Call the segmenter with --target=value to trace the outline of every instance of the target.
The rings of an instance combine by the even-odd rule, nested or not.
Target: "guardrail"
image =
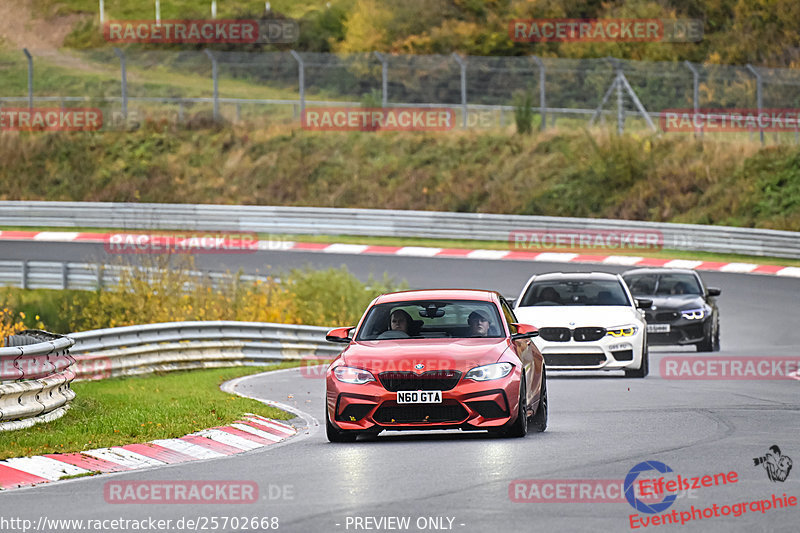
[[[75,377],[72,367],[75,361],[68,349],[75,343],[71,338],[39,331],[28,331],[21,334],[8,337],[8,347],[0,348],[0,431],[28,427],[36,423],[53,420],[63,415],[69,407],[69,402],[76,396],[70,387],[70,383]]]
[[[95,290],[118,285],[122,273],[136,271],[154,272],[158,269],[120,265],[43,261],[16,261],[0,260],[0,286],[11,286],[26,289],[56,289]],[[186,275],[195,280],[208,280],[213,288],[221,284],[230,282],[235,279],[246,282],[259,281],[267,281],[266,277],[247,274],[234,275],[229,273],[213,272],[188,271]]]
[[[71,351],[77,362],[76,376],[83,379],[95,379],[162,371],[241,365],[256,365],[282,361],[334,358],[342,349],[324,340],[328,328],[311,326],[270,323],[223,321],[203,322],[176,322],[103,329],[70,334],[76,343]]]
[[[18,226],[76,228],[107,228],[142,231],[155,230],[173,230],[274,233],[295,235],[312,234],[406,237],[507,241],[511,231],[562,229],[569,230],[658,231],[663,235],[663,247],[667,249],[789,258],[800,258],[800,232],[732,227],[581,218],[422,211],[266,206],[112,203],[0,201],[0,226]]]
[[[64,414],[75,395],[68,385],[75,379],[91,380],[153,372],[247,365],[262,365],[274,362],[300,360],[323,361],[334,358],[342,349],[324,340],[328,328],[287,324],[222,321],[203,322],[176,322],[103,329],[74,333],[67,337],[31,330],[8,338],[10,347],[0,349],[0,364],[3,372],[0,383],[0,431],[24,428],[39,422],[50,421]]]

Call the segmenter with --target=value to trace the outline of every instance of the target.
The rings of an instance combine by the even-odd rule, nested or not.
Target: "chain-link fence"
[[[538,127],[615,123],[618,129],[657,128],[664,110],[794,109],[800,106],[800,70],[772,69],[747,66],[704,65],[685,62],[647,62],[606,59],[571,59],[535,57],[482,57],[450,55],[395,55],[375,53],[344,55],[293,52],[248,52],[137,50],[104,49],[79,52],[27,51],[0,53],[0,106],[11,107],[50,105],[71,106],[94,104],[105,106],[106,118],[145,117],[168,113],[178,122],[205,115],[211,119],[297,122],[307,106],[450,107],[456,112],[458,127],[506,127],[513,124],[513,113],[524,93],[529,93]],[[765,128],[750,127],[749,135],[757,134]],[[797,131],[786,138],[797,140]],[[644,112],[653,120],[644,120]]]

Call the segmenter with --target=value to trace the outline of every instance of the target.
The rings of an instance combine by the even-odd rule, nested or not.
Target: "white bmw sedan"
[[[539,327],[539,337],[533,340],[543,355],[548,369],[559,370],[624,370],[626,377],[645,377],[649,370],[645,319],[641,310],[650,306],[653,301],[633,298],[621,276],[608,273],[549,273],[532,276],[516,300],[514,310],[519,321]]]

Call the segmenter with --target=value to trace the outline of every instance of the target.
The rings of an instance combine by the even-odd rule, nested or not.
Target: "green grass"
[[[227,368],[174,372],[161,375],[115,378],[99,381],[73,383],[72,388],[77,393],[70,410],[60,419],[21,430],[0,433],[0,459],[51,453],[79,452],[90,449],[178,437],[211,427],[228,424],[240,419],[246,411],[271,418],[287,420],[293,418],[290,414],[256,401],[224,393],[218,388],[222,382],[238,377],[263,372],[268,367],[234,367]],[[269,366],[271,370],[299,365],[295,362]]]

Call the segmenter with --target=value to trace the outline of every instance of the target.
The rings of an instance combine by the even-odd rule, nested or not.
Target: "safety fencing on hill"
[[[463,128],[500,127],[513,123],[512,113],[522,92],[529,94],[541,129],[552,126],[562,117],[576,119],[580,125],[608,118],[622,132],[631,121],[653,129],[665,110],[723,110],[795,108],[800,97],[800,69],[766,68],[757,66],[623,60],[610,57],[577,59],[533,56],[487,56],[382,54],[377,52],[342,54],[289,51],[261,52],[101,48],[69,51],[73,60],[118,79],[119,90],[104,83],[78,83],[79,90],[65,90],[64,77],[34,75],[40,63],[50,64],[62,60],[64,51],[26,49],[2,55],[2,64],[21,88],[27,83],[27,93],[0,94],[1,106],[72,105],[102,105],[110,108],[104,123],[124,125],[164,115],[184,124],[189,114],[205,113],[217,120],[259,116],[270,121],[282,117],[296,122],[308,106],[361,106],[367,101],[371,107],[449,107],[460,114],[458,125]],[[764,144],[764,127],[758,121],[749,133],[758,133]],[[797,144],[800,133],[795,126],[788,139]],[[273,98],[250,98],[256,92]],[[162,84],[148,79],[160,75]]]
[[[262,365],[284,361],[318,360],[322,362],[334,358],[341,350],[341,346],[332,345],[324,339],[328,328],[311,326],[268,323],[223,321],[177,322],[102,329],[75,333],[65,336],[31,330],[8,338],[10,347],[0,348],[0,362],[3,372],[0,388],[0,431],[18,429],[57,418],[65,413],[75,395],[69,386],[73,379],[91,380],[164,371],[248,365]]]

